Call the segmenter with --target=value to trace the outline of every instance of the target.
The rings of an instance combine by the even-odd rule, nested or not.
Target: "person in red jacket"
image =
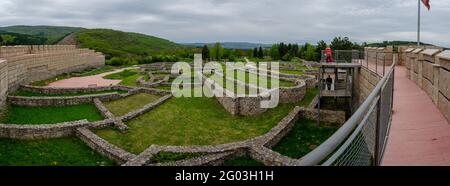
[[[325,53],[326,57],[326,61],[327,63],[334,62],[334,60],[332,58],[332,52],[331,48],[327,47],[329,48],[326,48],[326,52]]]

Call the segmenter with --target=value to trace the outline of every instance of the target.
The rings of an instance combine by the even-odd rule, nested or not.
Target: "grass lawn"
[[[64,138],[60,139],[42,140],[28,141],[4,139],[0,139],[0,166],[112,166],[117,164],[115,162],[95,152],[79,139],[75,138]]]
[[[85,104],[81,105],[62,107],[35,107],[9,106],[5,112],[3,117],[0,119],[0,123],[15,124],[52,124],[70,121],[74,121],[79,120],[86,119],[90,121],[96,121],[104,119],[101,114],[93,104]]]
[[[300,119],[289,133],[272,149],[286,156],[297,159],[302,157],[313,150],[327,139],[339,129],[339,125],[333,125],[321,124],[321,126],[317,126],[317,122],[312,120],[304,119]]]
[[[311,89],[307,89],[304,99],[297,105],[300,106],[305,107],[305,108],[309,106],[313,100],[318,94],[318,92],[319,92],[317,88],[313,88]]]
[[[128,91],[118,90],[110,90],[102,91],[87,93],[73,93],[55,94],[49,94],[37,93],[23,90],[19,89],[18,91],[14,92],[13,96],[35,97],[63,97],[61,96],[68,97],[74,96],[91,95],[99,94],[112,93],[117,93],[122,94],[127,92]]]
[[[113,71],[117,69],[116,67],[109,66],[105,66],[107,67],[102,68],[87,70],[79,73],[75,73],[76,76],[91,76],[100,74]]]
[[[247,83],[245,84],[262,85],[267,85],[268,89],[272,87],[271,82],[271,77],[269,77],[265,80],[264,81],[260,81],[258,76],[256,74],[252,74],[248,72],[245,72],[245,76],[243,77],[239,77],[243,75],[238,75],[243,72],[241,71],[235,71],[234,74],[227,74],[225,70],[224,73],[224,75],[241,81]],[[294,82],[282,80],[280,78],[279,83],[279,87],[291,87],[295,86],[295,83]]]
[[[299,75],[303,75],[304,73],[302,71],[292,70],[280,70],[280,73],[285,74]]]
[[[249,155],[245,155],[245,156],[236,157],[236,158],[229,160],[226,161],[221,165],[226,166],[264,166],[264,164],[255,160],[250,156]]]
[[[148,104],[154,102],[160,98],[161,96],[143,93],[140,93],[129,97],[109,102],[105,102],[104,104],[108,109],[110,111],[116,116],[121,116],[126,114],[134,110],[139,109]]]
[[[144,75],[140,74],[138,70],[124,70],[124,71],[117,73],[111,74],[107,76],[103,77],[106,79],[118,80],[122,80],[120,84],[122,85],[135,87],[137,86],[137,82],[136,82],[139,77],[143,76]]]
[[[229,113],[219,104],[215,98],[203,98],[173,98],[157,108],[137,118],[126,123],[130,127],[129,131],[125,134],[111,128],[95,131],[99,136],[114,144],[119,146],[133,153],[140,153],[152,144],[163,145],[210,145],[221,144],[240,141],[265,134],[287,115],[296,105],[304,104],[307,105],[310,103],[303,102],[292,104],[281,104],[278,108],[272,109],[261,115],[248,117],[240,116],[234,116]]]

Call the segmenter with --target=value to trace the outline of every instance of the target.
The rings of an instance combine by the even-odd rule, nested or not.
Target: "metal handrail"
[[[299,166],[312,166],[317,165],[321,162],[338,148],[351,134],[357,126],[361,124],[364,117],[368,114],[371,114],[368,111],[373,103],[373,102],[377,100],[377,97],[381,95],[382,89],[393,74],[397,61],[395,59],[389,71],[378,83],[371,93],[367,98],[345,124],[329,138],[323,143],[315,149],[303,157],[299,161]]]

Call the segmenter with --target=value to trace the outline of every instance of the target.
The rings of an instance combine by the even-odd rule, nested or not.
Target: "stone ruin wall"
[[[99,67],[104,65],[105,58],[103,54],[87,49],[79,49],[72,45],[30,45],[26,46],[0,46],[0,107],[5,104],[7,94],[16,90],[20,84],[24,84],[36,81],[43,80],[65,73],[84,69],[92,67]]]
[[[450,50],[444,50],[438,47],[416,48],[409,48],[400,50],[400,55],[404,55],[404,62],[407,72],[407,77],[417,84],[421,89],[422,88],[438,107],[449,122],[450,120],[450,54]]]
[[[371,93],[381,79],[381,77],[367,68],[365,67],[364,67],[359,68],[359,69],[355,85],[355,89],[356,99],[359,105],[363,103]]]

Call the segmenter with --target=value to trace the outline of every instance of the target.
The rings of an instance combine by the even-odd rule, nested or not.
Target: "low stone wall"
[[[97,87],[77,88],[65,88],[45,87],[40,87],[28,85],[21,85],[20,88],[22,90],[35,93],[46,94],[56,94],[77,93],[92,93],[104,91],[117,90],[127,91],[131,90],[131,88],[122,86],[115,86]]]
[[[214,81],[203,75],[203,79],[204,83],[211,91],[215,90],[224,92],[224,97],[216,96],[216,97],[220,104],[229,112],[234,115],[252,116],[261,114],[269,110],[265,108],[261,108],[261,101],[270,99],[268,96],[270,92],[276,90],[271,90],[260,88],[254,85],[250,85],[235,79],[228,77],[225,78],[230,81],[233,81],[239,85],[245,86],[247,90],[252,88],[257,89],[260,93],[256,95],[252,95],[238,96],[232,92],[226,89],[219,84]],[[289,79],[289,81],[295,81],[296,87],[283,87],[279,88],[279,103],[292,103],[297,102],[303,100],[306,93],[306,82],[303,80],[298,79],[298,80]],[[222,77],[224,76],[221,72],[216,72],[216,75]]]
[[[131,112],[125,115],[120,117],[120,120],[123,121],[128,121],[146,113],[161,105],[172,97],[172,95],[167,95],[163,97],[152,103],[146,105],[142,108]]]
[[[75,129],[82,127],[86,127],[91,124],[86,120],[82,120],[80,121],[76,121],[57,124],[30,125],[24,125],[4,124],[0,124],[0,138],[5,138],[27,140],[42,139],[59,138],[69,136],[75,134]]]
[[[111,113],[103,104],[98,98],[95,98],[94,101],[94,103],[96,107],[100,112],[104,118],[109,119],[111,119],[115,117],[114,114]]]
[[[218,166],[223,164],[227,159],[231,159],[236,156],[237,152],[231,151],[229,152],[225,152],[221,153],[211,154],[195,158],[167,163],[163,163],[149,164],[149,166]]]
[[[114,93],[108,93],[104,94],[88,95],[83,96],[65,97],[30,97],[12,96],[8,96],[8,100],[10,104],[21,106],[37,107],[62,106],[68,106],[89,103],[93,102],[94,99],[107,100],[114,100],[119,99],[122,97],[120,94]]]
[[[0,111],[6,103],[8,91],[8,68],[6,60],[4,60],[0,59]]]
[[[105,140],[101,138],[86,128],[78,128],[76,131],[76,135],[89,146],[93,149],[101,154],[106,156],[111,159],[115,160],[121,164],[122,164],[136,157],[135,156],[135,155],[128,152],[116,146],[109,143]]]
[[[307,90],[306,82],[302,80],[297,80],[296,82],[296,86],[294,87],[283,87],[279,88],[280,96],[280,103],[294,103],[303,100],[306,94],[306,88]]]
[[[197,158],[175,162],[169,165],[206,165],[217,164],[233,157],[241,155],[247,152],[254,158],[262,162],[266,165],[285,165],[289,164],[293,165],[295,163],[287,163],[290,162],[296,162],[296,160],[283,156],[267,148],[272,146],[279,142],[292,128],[299,118],[302,117],[302,112],[303,108],[296,107],[284,118],[280,121],[276,127],[272,128],[269,132],[264,135],[240,142],[220,145],[204,146],[161,146],[153,145],[140,154],[123,165],[126,166],[137,166],[148,165],[151,161],[153,156],[162,151],[177,153],[207,153],[207,156],[217,154],[227,154],[222,156],[213,156],[213,159]],[[260,151],[254,149],[265,149],[267,153],[260,153]],[[282,163],[276,163],[280,161]]]

